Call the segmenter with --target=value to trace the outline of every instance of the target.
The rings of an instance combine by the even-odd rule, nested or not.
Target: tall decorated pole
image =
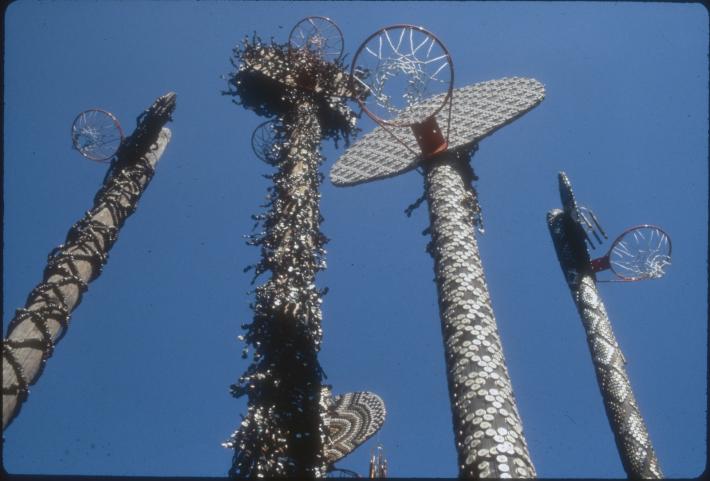
[[[70,314],[79,303],[90,282],[99,276],[119,232],[127,218],[135,211],[139,199],[153,176],[156,164],[162,155],[170,139],[171,133],[164,125],[170,120],[175,107],[175,93],[168,93],[155,101],[138,119],[137,126],[132,135],[124,139],[120,125],[111,113],[95,109],[83,112],[76,118],[72,131],[73,145],[87,158],[99,161],[112,161],[103,185],[94,198],[94,205],[69,231],[65,242],[50,253],[42,281],[31,291],[23,308],[18,309],[13,319],[9,322],[7,336],[3,341],[3,431],[18,414],[28,395],[30,385],[36,383],[56,344],[67,331]]]
[[[467,477],[533,477],[535,473],[528,451],[507,368],[472,224],[475,213],[475,191],[465,184],[461,171],[461,161],[455,153],[449,152],[425,165],[426,193],[429,208],[432,240],[431,251],[434,259],[445,348],[449,387],[459,456],[460,474]]]
[[[371,453],[369,467],[369,479],[382,478],[387,478],[388,466],[388,462],[384,452],[384,447],[379,442]]]
[[[564,210],[554,209],[547,213],[547,222],[561,267],[584,327],[597,378],[607,415],[624,468],[629,478],[663,478],[662,472],[630,383],[625,367],[626,360],[617,341],[604,305],[597,289],[597,273],[609,270],[614,275],[608,280],[614,282],[627,282],[661,277],[670,263],[671,245],[669,237],[661,228],[649,225],[636,226],[623,232],[612,244],[607,254],[597,259],[591,259],[584,240],[594,248],[594,242],[588,233],[592,233],[599,244],[606,235],[592,212],[585,208],[577,205],[569,179],[564,173],[559,173],[560,193]]]
[[[534,79],[505,78],[453,90],[453,62],[446,47],[431,33],[420,27],[409,25],[396,25],[378,30],[362,44],[353,61],[352,77],[369,95],[358,99],[364,111],[380,125],[348,150],[331,169],[331,179],[335,185],[351,185],[392,176],[420,166],[425,172],[425,194],[429,205],[431,242],[428,248],[434,259],[447,373],[460,478],[527,478],[535,476],[507,369],[474,233],[475,225],[481,226],[476,192],[471,183],[477,178],[468,162],[480,139],[515,119],[541,102],[544,96],[544,87]]]
[[[269,212],[255,217],[262,222],[263,232],[250,242],[261,247],[261,260],[256,266],[256,276],[269,271],[272,276],[256,289],[253,321],[245,326],[244,340],[253,348],[253,361],[231,390],[235,397],[248,395],[248,412],[225,446],[235,449],[230,477],[274,477],[278,476],[321,477],[327,473],[329,459],[325,452],[327,436],[327,410],[322,408],[321,398],[323,374],[317,358],[322,337],[320,304],[323,292],[315,287],[315,274],[325,267],[325,236],[320,232],[319,187],[321,176],[318,169],[322,161],[319,144],[323,138],[348,139],[355,125],[355,116],[344,103],[344,97],[352,97],[342,64],[343,38],[336,24],[323,17],[309,17],[296,24],[291,32],[288,44],[263,43],[256,36],[234,49],[233,63],[237,70],[230,78],[228,95],[236,97],[235,102],[261,115],[277,119],[255,132],[253,139],[258,155],[277,167],[270,195]]]

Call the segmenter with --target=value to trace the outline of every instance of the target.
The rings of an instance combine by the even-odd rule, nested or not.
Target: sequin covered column
[[[426,173],[425,188],[430,214],[432,242],[430,249],[434,259],[446,360],[447,375],[451,402],[460,478],[530,478],[536,475],[528,450],[508,373],[473,230],[473,222],[477,204],[474,189],[465,182],[462,173],[469,168],[463,152],[450,151],[424,164]]]
[[[247,326],[245,341],[255,348],[254,362],[231,390],[236,395],[249,394],[248,413],[229,444],[236,449],[231,476],[300,476],[309,477],[325,475],[325,459],[323,455],[324,430],[319,407],[321,384],[321,369],[317,359],[322,335],[321,326],[320,292],[315,289],[315,275],[323,263],[324,251],[322,247],[325,240],[319,230],[320,218],[318,185],[320,128],[312,105],[302,102],[284,122],[284,143],[280,149],[284,156],[277,173],[273,176],[274,186],[271,198],[271,209],[264,219],[264,236],[256,241],[262,248],[262,262],[256,267],[260,271],[271,270],[272,278],[257,288],[253,322]]]
[[[547,213],[547,221],[561,267],[584,327],[606,412],[624,468],[629,478],[663,478],[662,473],[645,424],[634,396],[625,366],[624,357],[615,337],[604,305],[597,290],[595,278],[590,266],[588,254],[579,227],[566,212],[556,209]],[[560,176],[560,181],[563,185],[567,177]]]
[[[319,187],[323,177],[318,171],[321,162],[320,145],[322,138],[347,138],[355,123],[355,117],[341,98],[347,90],[342,64],[325,62],[306,52],[292,49],[283,44],[265,44],[254,37],[235,48],[233,62],[237,69],[229,79],[230,90],[224,93],[235,97],[235,102],[258,113],[278,120],[271,152],[278,152],[275,164],[278,170],[273,174],[267,213],[254,216],[261,224],[262,232],[252,238],[251,243],[261,247],[261,260],[256,266],[256,275],[270,273],[270,278],[256,289],[253,321],[243,326],[246,330],[243,339],[253,351],[253,359],[246,371],[231,388],[234,397],[248,396],[247,413],[225,446],[235,450],[229,476],[234,477],[288,477],[311,478],[325,476],[327,471],[325,413],[319,409],[323,374],[317,358],[322,338],[320,306],[323,292],[315,286],[316,273],[325,267],[325,237],[320,230]]]
[[[139,117],[136,131],[121,144],[103,185],[95,197],[93,207],[69,231],[65,242],[50,253],[42,281],[30,292],[24,308],[18,309],[8,328],[7,338],[3,340],[3,431],[17,415],[29,392],[29,386],[37,382],[47,360],[52,354],[55,345],[66,333],[70,314],[78,305],[90,282],[99,276],[119,232],[127,218],[135,211],[139,199],[151,180],[156,164],[162,155],[170,139],[170,130],[163,127],[170,118],[175,106],[176,94],[170,93],[161,97]]]

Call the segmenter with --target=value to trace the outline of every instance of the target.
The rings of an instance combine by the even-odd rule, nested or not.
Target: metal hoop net
[[[361,95],[357,100],[367,114],[380,124],[405,127],[422,123],[436,114],[450,101],[453,84],[453,64],[448,50],[435,35],[421,27],[410,25],[393,25],[382,29],[371,35],[360,47],[354,57],[351,72],[352,81],[360,84],[368,95]],[[427,101],[431,96],[446,92],[440,103],[433,105]]]
[[[634,281],[646,279],[661,278],[665,273],[665,268],[671,264],[671,241],[669,236],[659,227],[651,225],[640,225],[627,230],[615,240],[608,254],[610,268],[616,276],[625,281]]]
[[[309,16],[298,22],[293,28],[289,36],[289,45],[292,50],[300,50],[305,51],[325,61],[337,61],[342,55],[344,47],[344,41],[342,33],[338,26],[330,18],[319,16]]]
[[[79,151],[82,156],[93,161],[107,161],[114,156],[124,138],[122,129],[116,117],[110,112],[99,109],[89,109],[78,114],[72,125],[71,134],[73,147]]]
[[[271,165],[275,165],[279,163],[282,145],[280,133],[278,129],[278,122],[271,120],[262,123],[255,129],[252,135],[251,142],[252,148],[256,156],[261,160]]]

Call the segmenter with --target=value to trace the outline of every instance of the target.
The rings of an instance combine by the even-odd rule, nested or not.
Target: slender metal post
[[[460,478],[528,478],[536,476],[525,439],[507,368],[473,229],[475,193],[464,181],[460,169],[464,154],[456,151],[449,151],[423,164],[426,172],[425,187],[429,208],[432,240],[431,251],[434,258],[447,369]]]
[[[634,396],[625,366],[625,359],[615,337],[605,307],[597,290],[595,278],[590,266],[588,254],[584,245],[583,235],[568,213],[555,208],[547,213],[547,222],[561,267],[584,327],[597,378],[607,415],[624,468],[629,478],[663,478],[662,473],[645,424]]]
[[[118,152],[116,162],[109,172],[106,181],[95,197],[93,208],[69,230],[65,243],[50,253],[42,280],[30,293],[24,308],[19,309],[9,324],[7,337],[3,341],[3,431],[18,414],[32,384],[36,383],[47,360],[52,354],[55,345],[67,331],[70,314],[79,303],[90,282],[100,275],[103,266],[124,222],[135,210],[140,197],[152,178],[156,164],[162,155],[171,137],[170,130],[162,126],[168,121],[175,106],[175,93],[170,93],[159,98],[142,116],[134,133],[125,140]]]
[[[234,394],[241,395],[246,385],[250,400],[247,413],[233,444],[236,449],[230,476],[288,476],[311,477],[324,475],[326,467],[323,453],[324,429],[319,406],[321,383],[321,369],[317,359],[322,334],[321,325],[320,293],[315,289],[315,275],[320,266],[323,240],[319,228],[320,221],[318,168],[322,160],[318,150],[321,137],[321,130],[314,106],[305,100],[296,105],[283,123],[285,141],[281,148],[282,156],[278,172],[273,176],[274,184],[271,208],[265,219],[265,236],[260,241],[262,248],[262,261],[258,269],[270,269],[272,277],[256,289],[255,317],[244,338],[256,348],[255,361],[232,389]]]

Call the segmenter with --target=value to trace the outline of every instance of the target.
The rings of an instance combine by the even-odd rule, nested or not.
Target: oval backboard
[[[514,77],[488,81],[453,90],[451,121],[449,135],[449,150],[460,148],[474,143],[529,111],[543,100],[545,93],[544,87],[537,79]],[[421,161],[421,155],[414,156],[410,150],[397,139],[401,140],[416,152],[420,151],[417,142],[409,127],[400,127],[388,126],[389,132],[380,126],[366,135],[347,150],[334,164],[330,172],[331,182],[337,186],[349,186],[397,175],[417,167]],[[448,123],[448,109],[443,109],[436,116],[438,123],[444,132]],[[433,104],[440,103],[443,93],[425,101]]]
[[[347,455],[375,434],[384,424],[386,413],[384,402],[378,395],[370,392],[352,392],[333,397],[326,391],[325,406],[327,410],[325,418],[326,430],[328,438],[324,448],[324,453],[328,463],[333,463]]]

